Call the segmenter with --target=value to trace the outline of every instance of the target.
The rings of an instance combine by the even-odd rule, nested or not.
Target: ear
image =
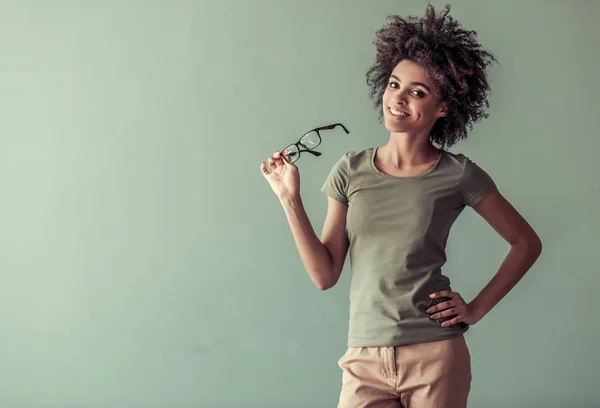
[[[438,113],[439,117],[444,117],[447,115],[448,111],[448,107],[446,102],[442,102],[439,107],[438,109]]]

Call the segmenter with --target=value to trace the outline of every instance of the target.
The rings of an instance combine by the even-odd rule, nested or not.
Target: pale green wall
[[[367,96],[364,73],[372,61],[374,33],[390,14],[423,13],[425,1],[293,0],[150,1],[0,0],[0,407],[120,408],[239,407],[334,407],[337,401],[342,373],[335,363],[344,350],[347,330],[349,266],[337,287],[323,293],[315,288],[304,271],[282,209],[259,170],[259,163],[312,127],[342,121],[352,131],[328,133],[319,159],[307,155],[299,162],[305,206],[318,235],[325,217],[326,199],[319,189],[331,167],[345,151],[383,144],[388,136]],[[473,358],[472,407],[598,407],[599,351],[598,293],[600,282],[598,153],[600,149],[597,121],[599,109],[598,57],[600,1],[459,1],[453,1],[452,16],[479,33],[479,39],[503,64],[491,68],[491,116],[452,150],[468,154],[492,175],[501,189],[540,234],[545,250],[538,263],[510,295],[466,336]],[[509,247],[470,209],[461,216],[451,234],[445,271],[467,299],[474,297],[495,272]]]

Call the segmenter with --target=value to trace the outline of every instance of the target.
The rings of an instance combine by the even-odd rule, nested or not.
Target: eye
[[[423,97],[427,95],[423,92],[417,89],[416,89],[412,91],[413,95],[417,96],[418,97]],[[399,88],[399,86],[398,82],[393,81],[388,84],[389,86],[390,87],[395,89]]]

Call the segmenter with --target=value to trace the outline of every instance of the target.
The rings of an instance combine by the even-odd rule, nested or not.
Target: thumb
[[[283,161],[285,162],[285,167],[287,172],[288,171],[292,174],[296,175],[298,173],[298,169],[297,166],[293,163],[288,163],[287,161]]]
[[[287,160],[283,159],[284,164],[287,170],[291,170],[292,168],[296,168],[296,165],[293,163],[291,163]]]

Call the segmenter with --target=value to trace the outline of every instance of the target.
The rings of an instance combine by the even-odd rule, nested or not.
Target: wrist
[[[469,305],[474,317],[477,322],[479,321],[485,316],[486,312],[485,309],[474,299]]]
[[[294,195],[290,194],[285,196],[279,197],[279,199],[282,205],[285,209],[289,209],[296,208],[302,204],[302,201],[300,196],[298,195]]]

